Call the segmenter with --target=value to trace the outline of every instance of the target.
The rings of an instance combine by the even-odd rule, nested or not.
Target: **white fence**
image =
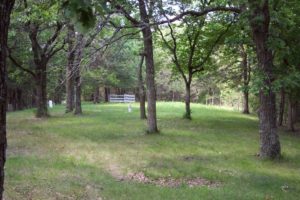
[[[125,95],[119,95],[111,94],[113,95],[109,95],[109,102],[118,103],[128,103],[135,102],[135,95],[123,94]]]

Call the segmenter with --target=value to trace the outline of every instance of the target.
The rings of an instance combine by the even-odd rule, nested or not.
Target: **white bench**
[[[116,103],[131,103],[135,102],[135,95],[123,94],[125,95],[118,95],[113,94],[109,95],[109,102]]]

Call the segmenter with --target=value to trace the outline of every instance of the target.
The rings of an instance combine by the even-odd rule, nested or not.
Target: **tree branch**
[[[155,25],[163,24],[167,23],[171,23],[181,19],[187,15],[200,17],[201,16],[205,15],[211,12],[219,11],[230,12],[236,13],[240,13],[243,11],[240,8],[232,7],[216,6],[218,7],[208,8],[207,8],[201,11],[187,11],[183,12],[175,17],[174,18],[160,21],[159,22],[151,23],[150,26]]]
[[[124,7],[118,4],[114,6],[116,7],[115,8],[121,13],[134,25],[140,25],[141,23],[141,22],[134,18],[126,11]]]
[[[57,22],[56,25],[56,29],[53,35],[48,39],[44,48],[43,49],[44,54],[46,54],[46,53],[48,49],[55,41],[59,35],[62,28],[63,27],[61,23]]]
[[[194,67],[193,67],[194,69],[192,73],[196,73],[197,72],[202,71],[203,67],[203,66],[207,61],[210,57],[214,50],[214,49],[218,44],[222,38],[228,31],[231,26],[232,26],[233,22],[231,22],[227,27],[218,37],[215,41],[213,45],[212,44],[211,48],[201,63]]]
[[[28,69],[23,67],[22,64],[20,64],[9,52],[8,58],[9,56],[9,58],[15,66],[28,73],[34,77],[36,76],[34,72]]]

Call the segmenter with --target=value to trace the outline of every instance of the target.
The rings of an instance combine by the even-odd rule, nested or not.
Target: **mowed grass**
[[[300,199],[300,138],[284,132],[279,133],[282,145],[283,159],[274,161],[261,160],[256,157],[259,147],[258,121],[256,116],[239,114],[239,112],[214,107],[192,104],[192,112],[193,120],[189,121],[182,118],[184,111],[184,103],[157,103],[158,123],[160,131],[160,135],[145,135],[146,122],[139,119],[138,104],[133,104],[133,113],[127,113],[127,104],[83,104],[84,115],[80,116],[69,114],[64,114],[64,106],[57,106],[51,110],[51,117],[47,119],[35,119],[33,110],[20,111],[8,114],[8,148],[6,168],[5,193],[6,200],[21,200],[25,199],[40,200],[54,199],[127,200],[149,200],[230,199],[279,199],[296,200]],[[138,172],[142,172],[152,179],[170,177],[178,179],[199,177],[220,183],[219,187],[190,187],[184,184],[177,188],[161,187],[156,185],[139,183],[134,181],[120,181],[115,177]]]

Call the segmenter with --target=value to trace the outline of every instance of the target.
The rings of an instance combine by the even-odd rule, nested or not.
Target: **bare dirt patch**
[[[176,178],[167,177],[155,179],[152,179],[146,176],[145,175],[143,172],[137,172],[139,173],[134,173],[128,174],[125,178],[124,176],[124,180],[129,180],[139,182],[139,183],[152,184],[159,186],[166,187],[178,187],[182,185],[187,185],[190,187],[202,186],[213,187],[217,187],[221,184],[220,183],[211,181],[200,177],[187,179],[188,178],[174,179]]]

